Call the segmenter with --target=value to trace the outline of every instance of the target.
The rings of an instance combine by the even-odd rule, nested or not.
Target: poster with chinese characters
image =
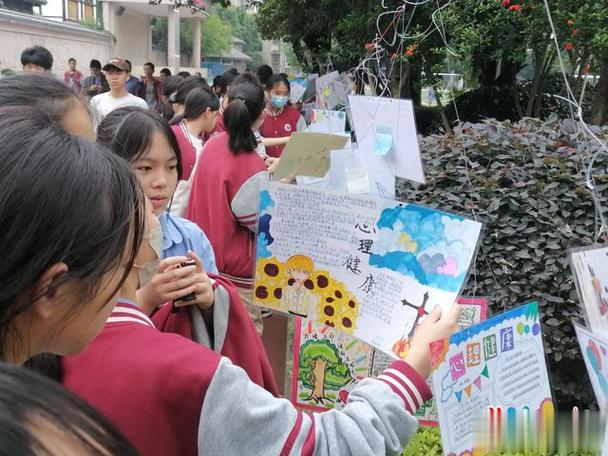
[[[361,152],[361,157],[365,168],[381,171],[388,172],[395,176],[421,183],[426,183],[418,143],[413,104],[411,100],[361,96],[349,96],[350,112],[352,119],[351,128],[354,128],[357,144]]]
[[[552,405],[551,391],[546,367],[537,302],[533,302],[513,309],[455,334],[449,338],[431,343],[432,381],[437,407],[444,454],[457,456],[473,454],[475,422],[489,406],[501,406],[505,411],[505,415],[520,412],[527,406],[532,416]]]
[[[605,413],[608,408],[608,338],[601,334],[595,333],[579,325],[574,324],[575,329],[580,348],[595,395],[597,401],[601,411]]]
[[[416,205],[362,195],[353,195],[314,187],[289,185],[273,182],[261,192],[254,295],[254,304],[313,320],[350,334],[387,353],[401,358],[408,351],[410,339],[419,321],[437,304],[447,311],[454,303],[468,275],[469,266],[476,252],[482,224],[463,217]]]
[[[376,377],[382,373],[394,359],[394,358],[345,333],[336,331],[330,327],[297,317],[294,335],[294,353],[292,373],[292,403],[301,409],[324,411],[332,409],[342,409],[350,392],[364,377]],[[486,298],[475,298],[459,297],[457,303],[463,307],[459,321],[459,326],[462,330],[486,319],[488,302]],[[421,425],[437,426],[437,412],[434,399],[430,399],[415,413]],[[310,376],[319,360],[323,360],[323,375]],[[334,371],[339,371],[342,375],[337,377]]]
[[[608,247],[594,247],[574,250],[570,252],[570,262],[579,296],[587,325],[593,332],[604,332],[608,331]]]

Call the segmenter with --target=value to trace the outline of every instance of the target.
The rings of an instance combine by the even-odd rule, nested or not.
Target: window
[[[64,0],[65,10],[65,19],[69,21],[80,22],[84,21],[89,22],[96,22],[97,20],[96,14],[97,0]]]

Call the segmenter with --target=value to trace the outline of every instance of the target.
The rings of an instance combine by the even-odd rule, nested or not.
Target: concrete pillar
[[[193,20],[193,32],[192,55],[192,59],[191,66],[195,68],[201,68],[201,20],[195,17],[191,20]]]
[[[167,62],[168,66],[174,74],[180,71],[180,11],[169,6],[168,23],[168,39]]]

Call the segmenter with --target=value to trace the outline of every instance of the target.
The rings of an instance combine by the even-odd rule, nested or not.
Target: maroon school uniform
[[[181,179],[185,181],[189,179],[196,162],[197,158],[196,150],[187,130],[184,125],[181,123],[171,127],[176,137],[180,151],[180,154],[183,172],[182,173]]]
[[[268,108],[266,111],[266,116],[259,130],[260,134],[263,138],[277,138],[291,136],[294,132],[298,131],[298,123],[301,122],[302,117],[296,108],[290,106],[286,106],[276,114],[274,114]],[[266,152],[269,157],[280,157],[285,145],[279,145],[277,146],[266,147]]]
[[[210,275],[214,283],[215,297],[213,341],[197,341],[226,357],[245,371],[251,380],[277,397],[281,395],[264,347],[248,313],[241,300],[235,287],[228,281],[216,275]],[[196,324],[191,317],[191,313],[184,308],[176,312],[171,312],[172,306],[168,304],[162,307],[153,315],[152,320],[156,327],[163,332],[176,333],[193,340],[200,339],[200,331],[195,330]],[[206,332],[204,323],[201,329]]]
[[[119,302],[101,332],[81,355],[62,358],[63,384],[98,409],[125,435],[143,456],[251,455],[318,455],[355,454],[362,456],[385,454],[398,455],[419,426],[413,413],[432,396],[430,390],[414,369],[402,361],[393,362],[377,379],[365,379],[352,390],[343,409],[309,415],[297,410],[288,400],[276,398],[250,381],[244,371],[216,353],[183,337],[158,331],[147,316],[133,303]]]

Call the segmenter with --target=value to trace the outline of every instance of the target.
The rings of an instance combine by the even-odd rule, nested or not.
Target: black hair
[[[191,73],[187,71],[180,71],[179,73],[178,71],[178,75],[182,76],[184,78],[190,77],[191,75]]]
[[[276,85],[281,84],[285,84],[289,92],[291,91],[291,87],[289,81],[284,76],[280,74],[276,74],[276,75],[271,76],[267,81],[265,85],[266,90],[271,91]]]
[[[213,78],[213,87],[219,87],[221,83],[222,77],[221,75],[218,75]]]
[[[38,65],[46,70],[51,70],[53,63],[53,56],[49,50],[41,46],[34,46],[24,50],[21,55],[21,62],[23,66],[30,64]]]
[[[78,301],[63,319],[67,322],[89,300],[98,295],[102,275],[117,270],[125,262],[117,287],[108,294],[108,300],[123,285],[134,262],[142,239],[144,214],[143,197],[138,184],[127,163],[96,143],[68,133],[41,111],[28,107],[0,108],[0,186],[3,190],[0,194],[0,240],[3,260],[0,264],[0,342],[0,359],[11,355],[10,348],[16,351],[21,341],[13,325],[15,318],[27,310],[41,297],[40,293],[46,293],[71,280],[78,282]],[[65,263],[69,270],[53,282],[47,290],[39,290],[37,286],[41,274],[56,263]]]
[[[29,370],[0,362],[0,443],[0,456],[21,456],[50,455],[54,454],[47,444],[44,434],[44,429],[55,430],[65,435],[65,440],[76,443],[85,454],[93,456],[119,455],[124,456],[137,456],[137,451],[129,442],[109,421],[90,405],[55,382]]]
[[[212,111],[218,111],[220,106],[219,99],[208,87],[204,88],[196,88],[191,91],[186,98],[185,103],[185,110],[183,115],[178,116],[170,122],[172,125],[180,122],[184,119],[194,119],[198,117],[208,109]]]
[[[259,66],[256,73],[260,81],[264,86],[269,78],[273,75],[273,69],[268,65],[263,64]]]
[[[164,135],[176,156],[177,163],[178,179],[180,179],[183,173],[180,150],[176,137],[167,121],[157,113],[137,107],[132,106],[117,109],[109,113],[102,121],[98,128],[97,135],[97,141],[109,148],[113,152],[129,162],[138,160],[145,156],[151,145],[154,132],[158,132]]]
[[[239,72],[237,68],[233,67],[231,68],[226,72],[234,74],[235,76],[239,76]]]
[[[90,62],[89,68],[94,68],[102,70],[102,66],[99,60],[95,59],[92,59]]]
[[[126,59],[125,60],[126,64],[127,63],[129,70],[130,73],[132,70],[132,62],[130,60]]]
[[[155,65],[151,62],[147,62],[143,65],[146,66],[150,66],[152,70],[153,73],[155,69]]]
[[[163,90],[162,95],[169,97],[176,92],[179,87],[184,80],[184,78],[178,75],[174,75],[167,78],[163,85]]]
[[[72,62],[76,63],[76,59],[72,57],[71,56],[68,60],[68,63]]]
[[[173,102],[180,104],[185,104],[186,98],[191,91],[196,88],[207,88],[209,87],[205,79],[199,76],[190,76],[185,78],[178,88],[175,96]]]
[[[265,96],[263,87],[257,82],[257,78],[252,75],[242,75],[229,87],[227,96],[229,103],[224,113],[224,124],[229,136],[229,147],[232,152],[236,154],[243,150],[250,152],[255,150],[257,146],[257,140],[255,135],[252,130],[252,124],[261,116],[265,106]]]
[[[88,110],[88,104],[84,102],[77,94],[61,81],[51,76],[40,74],[18,74],[18,75],[7,77],[0,79],[0,107],[17,106],[28,106],[41,112],[47,115],[55,122],[61,122],[66,113],[75,102],[80,101],[84,107]]]
[[[167,78],[168,77],[172,76],[172,72],[167,68],[163,68],[162,70],[161,68],[160,74],[164,74]]]

